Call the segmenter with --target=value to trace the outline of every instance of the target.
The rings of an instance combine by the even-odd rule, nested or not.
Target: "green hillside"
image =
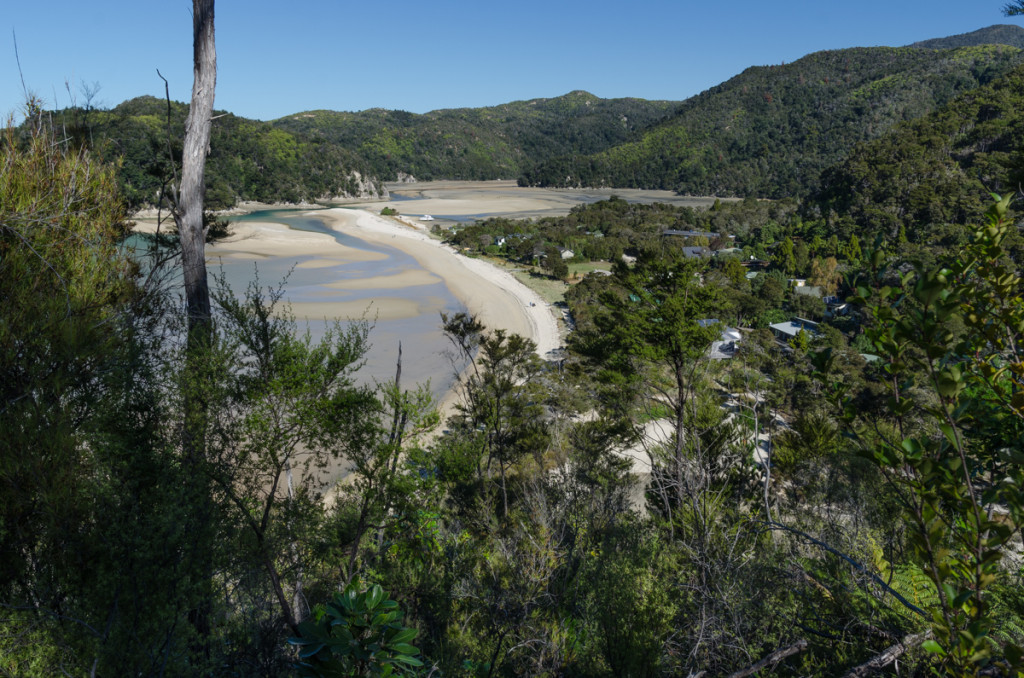
[[[966,235],[963,224],[977,224],[990,200],[990,192],[1014,192],[1024,180],[1021,149],[1024,138],[1024,65],[986,86],[964,94],[942,108],[921,119],[900,125],[886,136],[856,148],[847,159],[823,174],[821,188],[808,202],[812,209],[829,218],[832,229],[842,238],[852,232],[922,244],[948,246],[959,244]]]
[[[365,162],[345,149],[320,139],[309,139],[262,122],[220,111],[215,113],[206,176],[208,206],[214,208],[228,207],[239,201],[280,202],[301,202],[337,196],[357,196],[366,192],[379,190]],[[172,183],[173,176],[167,148],[179,161],[187,106],[177,102],[171,102],[170,143],[168,139],[168,102],[152,97],[140,97],[125,102],[110,111],[67,109],[56,114],[64,128],[92,144],[107,162],[120,160],[119,177],[125,197],[133,207],[154,204],[162,183]]]
[[[958,35],[927,40],[915,43],[909,46],[928,49],[952,49],[961,47],[994,44],[1007,45],[1024,49],[1024,29],[1019,26],[1007,24],[986,27],[979,30]]]
[[[728,81],[686,101],[672,118],[644,132],[638,139],[597,154],[563,156],[526,173],[521,183],[539,186],[602,186],[674,189],[686,194],[773,197],[805,195],[816,188],[821,171],[842,159],[855,144],[880,137],[898,123],[924,116],[961,93],[985,84],[1022,61],[1019,48],[989,45],[939,51],[914,48],[860,48],[814,53],[788,65],[752,67]]]
[[[438,110],[422,115],[399,111],[373,109],[356,113],[321,111],[299,113],[273,122],[274,128],[339,145],[365,159],[375,175],[385,180],[396,180],[401,175],[410,175],[419,180],[444,179],[484,180],[516,177],[539,162],[564,154],[598,152],[625,141],[641,130],[669,115],[680,104],[673,102],[633,99],[601,99],[586,92],[576,91],[560,97],[513,102],[493,107]]]

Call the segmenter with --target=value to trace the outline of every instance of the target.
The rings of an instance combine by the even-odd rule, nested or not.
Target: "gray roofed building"
[[[741,341],[742,335],[739,330],[726,326],[717,319],[700,319],[697,322],[700,327],[710,327],[716,325],[722,325],[722,332],[720,338],[712,343],[709,352],[709,357],[714,360],[719,360],[732,358],[735,354],[737,348],[736,344]]]
[[[770,328],[776,338],[782,341],[787,341],[797,336],[801,330],[808,332],[813,336],[818,334],[818,323],[804,319],[798,318],[793,318],[789,321],[770,325]]]
[[[712,252],[709,248],[701,246],[688,246],[681,249],[686,258],[694,259],[699,258],[707,258],[712,256]]]

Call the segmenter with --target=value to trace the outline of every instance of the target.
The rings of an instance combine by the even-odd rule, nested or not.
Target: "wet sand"
[[[429,235],[424,227],[376,215],[364,210],[336,208],[308,213],[326,222],[332,229],[352,235],[366,241],[390,246],[403,251],[415,258],[426,271],[444,281],[449,290],[488,328],[506,330],[532,339],[537,345],[537,352],[543,357],[561,346],[555,314],[543,299],[508,273],[484,261],[463,256]],[[411,278],[421,278],[423,273],[415,273]]]

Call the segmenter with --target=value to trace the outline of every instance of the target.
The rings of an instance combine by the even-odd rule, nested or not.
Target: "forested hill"
[[[968,46],[974,46],[992,44],[1002,44],[1024,49],[1024,28],[1015,25],[1003,24],[988,27],[971,32],[942,38],[938,38],[914,43],[911,47],[930,49],[951,49]]]
[[[679,106],[679,102],[653,101],[632,98],[602,99],[583,91],[576,91],[555,98],[513,102],[493,107],[448,109],[421,114],[375,109],[355,113],[320,111],[299,113],[273,122],[275,128],[344,147],[364,159],[375,175],[385,180],[396,180],[402,175],[410,175],[419,180],[444,179],[480,180],[516,177],[536,164],[560,155],[595,153],[626,141],[637,132],[665,118]]]
[[[863,241],[880,235],[891,242],[947,247],[958,245],[966,239],[966,224],[979,224],[992,192],[1014,192],[1024,183],[1024,165],[1020,153],[1020,142],[1024,137],[1024,65],[989,84],[964,94],[924,118],[899,125],[887,135],[855,148],[846,160],[823,173],[821,189],[806,202],[810,209],[829,219],[832,231],[842,238],[856,232]]]
[[[230,207],[238,201],[299,202],[343,196],[352,197],[374,195],[384,190],[373,177],[366,163],[350,152],[334,144],[276,128],[269,123],[243,118],[218,110],[213,123],[211,149],[206,168],[207,206],[213,208]],[[170,127],[168,131],[168,105],[166,101],[147,96],[126,101],[110,111],[75,109],[66,109],[55,114],[64,128],[86,140],[109,162],[122,161],[118,174],[123,194],[133,208],[155,203],[162,183],[172,180],[172,168],[168,158],[168,135],[172,154],[179,162],[188,106],[177,102],[171,102]]]
[[[969,91],[1005,73],[1023,60],[1021,50],[1001,44],[942,50],[911,48],[858,48],[814,53],[788,65],[753,67],[726,82],[686,101],[672,118],[644,132],[637,139],[593,155],[566,155],[525,173],[521,183],[540,186],[601,186],[673,189],[687,194],[766,197],[803,196],[816,189],[822,170],[842,160],[855,144],[880,137],[899,122],[924,116],[962,92]]]

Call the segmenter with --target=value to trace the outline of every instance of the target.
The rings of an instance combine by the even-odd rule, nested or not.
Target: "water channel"
[[[276,287],[284,281],[284,299],[292,304],[329,304],[337,302],[366,309],[365,319],[372,325],[369,336],[370,348],[357,378],[364,383],[394,379],[399,342],[402,348],[402,385],[408,389],[415,383],[430,383],[432,393],[439,398],[448,390],[452,381],[453,369],[446,355],[448,344],[441,331],[441,313],[452,314],[466,310],[464,305],[455,298],[440,278],[436,283],[413,285],[399,289],[347,289],[329,285],[347,280],[377,279],[423,269],[413,257],[395,248],[366,242],[356,237],[330,229],[307,208],[263,210],[232,218],[236,222],[277,223],[294,230],[326,234],[347,247],[376,254],[376,258],[365,261],[345,261],[326,265],[316,256],[217,256],[215,252],[207,258],[211,274],[224,274],[229,286],[240,296],[256,275],[262,288]],[[419,312],[408,317],[377,319],[371,304],[375,298],[397,296],[412,301]],[[314,340],[320,340],[332,318],[315,318],[309,314],[296,320],[298,333],[309,330]]]

